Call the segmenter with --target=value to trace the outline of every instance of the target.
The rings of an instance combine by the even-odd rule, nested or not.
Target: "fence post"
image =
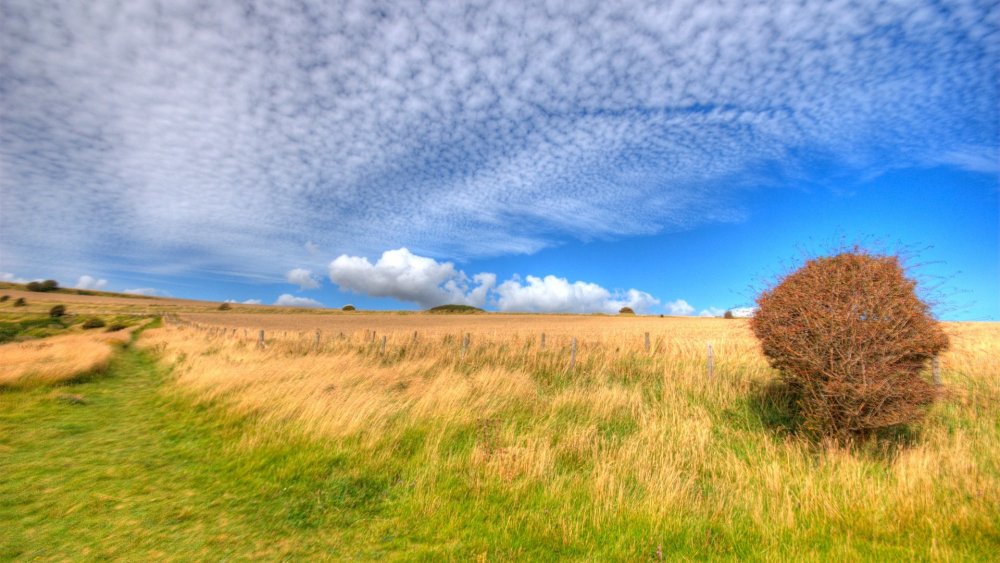
[[[385,353],[386,342],[387,336],[383,335],[381,342],[380,353],[380,355],[384,355]]]
[[[644,342],[645,346],[645,351],[648,353],[650,350],[650,336],[649,332],[645,332]]]
[[[320,329],[316,329],[315,336],[315,345],[317,349],[319,349],[321,341],[321,331]]]
[[[413,343],[416,344],[418,340],[418,332],[415,330],[413,334]]]
[[[570,360],[569,371],[573,371],[575,366],[576,355],[577,349],[577,341],[576,337],[573,337],[571,347],[571,356]]]
[[[708,378],[711,379],[713,378],[714,363],[714,357],[712,344],[708,342],[707,349],[707,370]]]
[[[460,355],[460,360],[463,360],[467,350],[469,343],[470,338],[470,334],[466,333],[465,337],[464,337]]]
[[[933,383],[937,386],[941,386],[940,367],[940,362],[938,356],[934,356],[932,360],[932,365]]]
[[[263,348],[265,347],[265,332],[262,328],[259,332],[258,343],[258,347]]]
[[[546,333],[542,332],[540,338],[540,349],[544,349],[545,347],[545,334]]]

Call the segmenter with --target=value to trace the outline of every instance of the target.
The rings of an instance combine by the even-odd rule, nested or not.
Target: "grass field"
[[[812,441],[796,433],[791,413],[744,322],[739,320],[547,315],[463,315],[213,312],[194,308],[118,350],[103,375],[69,387],[37,387],[0,392],[0,558],[248,559],[261,558],[534,560],[564,558],[594,560],[723,559],[855,559],[990,560],[1000,547],[1000,325],[984,323],[948,324],[953,347],[941,360],[945,392],[922,426],[852,448]],[[713,344],[713,378],[707,378],[707,344]]]

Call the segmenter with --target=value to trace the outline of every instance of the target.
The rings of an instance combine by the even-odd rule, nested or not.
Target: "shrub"
[[[723,316],[724,319],[733,319],[735,318],[733,312],[730,310],[726,310]]]
[[[915,282],[906,277],[897,257],[872,254],[858,248],[835,255],[811,260],[757,297],[758,310],[749,323],[769,361],[795,391],[804,425],[813,432],[838,438],[867,435],[878,429],[918,421],[935,396],[934,385],[920,375],[927,362],[948,347],[948,338],[929,312],[929,307],[915,295]]]
[[[51,280],[44,280],[41,284],[41,291],[47,292],[52,291],[59,289],[58,282],[50,279]]]
[[[49,312],[49,316],[53,318],[58,318],[64,316],[66,313],[66,307],[63,305],[56,305],[51,307]]]
[[[635,313],[633,309],[629,307],[625,306],[627,307],[623,307],[619,310],[619,314],[626,315],[634,315]]]
[[[17,307],[26,306],[27,304],[25,299],[23,298],[19,298],[14,302],[13,306]]]
[[[29,291],[39,292],[43,291],[41,282],[33,281],[26,284],[26,289]]]
[[[230,304],[231,303],[225,302],[221,304],[220,304],[218,308],[218,310],[223,311],[227,311],[231,309],[232,308]]]
[[[10,296],[8,295],[2,295],[4,296],[0,296],[0,303],[5,302],[7,302],[10,298]]]
[[[354,311],[356,310],[355,306],[348,304],[349,305],[345,305],[342,309],[342,311]]]
[[[451,304],[447,305],[442,305],[430,308],[427,312],[438,314],[471,314],[484,312],[484,310],[470,305],[464,305]]]
[[[82,325],[82,329],[90,329],[101,328],[105,327],[105,322],[98,318],[92,318],[85,321]]]
[[[107,328],[106,332],[114,332],[122,330],[128,327],[127,326],[127,325],[120,323],[116,323],[111,325]]]

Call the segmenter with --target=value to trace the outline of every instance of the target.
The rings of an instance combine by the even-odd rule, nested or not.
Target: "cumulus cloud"
[[[432,258],[415,255],[406,248],[384,251],[374,265],[365,257],[342,255],[332,261],[329,267],[329,278],[342,289],[378,297],[390,297],[419,304],[425,308],[443,304],[463,304],[481,307],[485,304],[487,295],[496,283],[496,275],[488,273],[478,274],[470,278],[450,262],[438,262]]]
[[[403,242],[426,253],[462,257],[529,252],[572,238],[620,237],[740,218],[728,202],[733,178],[753,178],[760,169],[815,178],[809,154],[853,170],[944,162],[974,170],[994,170],[998,135],[997,20],[994,3],[944,0],[811,2],[791,7],[785,2],[578,2],[560,3],[484,2],[457,11],[449,0],[371,6],[364,2],[270,2],[256,10],[233,3],[127,3],[126,10],[107,0],[55,3],[9,2],[0,21],[0,170],[0,206],[4,211],[4,258],[12,270],[47,263],[104,262],[108,255],[138,271],[160,265],[268,274],[294,267],[304,240],[347,254],[368,254]]]
[[[24,284],[28,283],[30,280],[25,279],[19,277],[12,273],[5,272],[0,274],[0,281],[11,283]]]
[[[232,299],[228,299],[224,302],[229,303],[237,304],[236,303],[251,305],[257,305],[262,304],[262,301],[258,299],[248,299],[243,301],[239,301]]]
[[[597,312],[614,313],[627,305],[640,314],[660,302],[648,293],[632,289],[620,295],[616,295],[598,284],[581,281],[570,282],[566,279],[550,275],[539,277],[528,275],[523,282],[518,278],[505,281],[496,288],[498,308],[503,311],[562,312],[589,313]]]
[[[315,289],[321,286],[318,279],[315,278],[310,270],[301,268],[296,268],[286,272],[286,280],[290,283],[299,286],[301,290]]]
[[[103,279],[95,279],[94,277],[87,275],[82,275],[79,279],[74,287],[77,289],[90,290],[100,290],[107,286],[107,280]]]
[[[669,302],[664,306],[668,314],[674,316],[685,316],[690,315],[696,310],[686,300],[680,299],[674,300],[676,301]]]
[[[150,296],[169,296],[168,292],[154,288],[135,288],[131,289],[125,289],[122,293],[133,295]]]
[[[756,307],[740,307],[731,309],[731,311],[736,318],[748,318],[752,317],[756,310]]]
[[[323,304],[318,301],[313,299],[294,296],[290,294],[283,294],[279,296],[274,304],[279,306],[294,307],[301,307],[316,308],[323,307]]]
[[[699,314],[699,316],[704,317],[719,317],[723,316],[726,310],[716,307],[709,307],[703,310]]]
[[[342,289],[377,297],[390,297],[428,307],[444,304],[464,304],[482,307],[494,302],[500,311],[570,312],[617,312],[621,307],[628,306],[641,313],[661,303],[656,298],[645,292],[634,289],[622,292],[612,292],[597,284],[581,281],[570,282],[566,279],[550,275],[542,277],[528,275],[523,282],[518,276],[497,285],[497,276],[492,273],[478,273],[470,277],[450,262],[440,262],[432,258],[417,255],[404,248],[384,252],[374,265],[365,257],[342,255],[330,263],[330,279]]]

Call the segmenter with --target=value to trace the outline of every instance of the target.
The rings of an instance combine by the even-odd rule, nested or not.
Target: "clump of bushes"
[[[23,298],[19,298],[14,302],[13,306],[18,307],[26,306],[27,304],[26,300]]]
[[[53,318],[60,318],[66,314],[66,307],[63,305],[56,305],[51,307],[49,311],[49,316]]]
[[[354,311],[356,310],[355,306],[348,304],[342,307],[342,311]]]
[[[8,295],[2,295],[4,296],[0,296],[0,303],[5,302],[7,302],[10,298],[10,296]]]
[[[116,332],[124,329],[127,328],[127,325],[120,323],[114,323],[107,328],[106,332]]]
[[[619,311],[619,314],[624,315],[634,315],[635,313],[633,309],[629,307],[625,306],[626,307],[622,307]]]
[[[50,292],[59,289],[58,282],[50,279],[51,280],[37,281],[33,281],[26,284],[26,289],[30,291],[41,292]]]
[[[231,310],[232,307],[231,307],[230,303],[226,302],[219,304],[218,310],[222,311],[226,311]]]
[[[733,319],[735,318],[733,312],[730,310],[726,310],[723,316],[724,319]]]
[[[449,304],[447,305],[442,305],[433,307],[428,310],[429,313],[446,314],[466,314],[483,313],[484,310],[474,306],[466,305]]]
[[[90,318],[83,323],[82,326],[83,329],[89,329],[102,328],[106,326],[106,323],[102,319],[96,318]]]
[[[921,372],[929,361],[948,347],[948,339],[938,322],[930,314],[928,305],[915,294],[916,283],[907,277],[896,256],[873,254],[857,248],[833,256],[813,259],[757,297],[758,310],[749,323],[771,365],[778,370],[797,398],[797,409],[805,427],[812,432],[837,438],[862,437],[880,429],[919,421],[936,395],[935,387]]]

